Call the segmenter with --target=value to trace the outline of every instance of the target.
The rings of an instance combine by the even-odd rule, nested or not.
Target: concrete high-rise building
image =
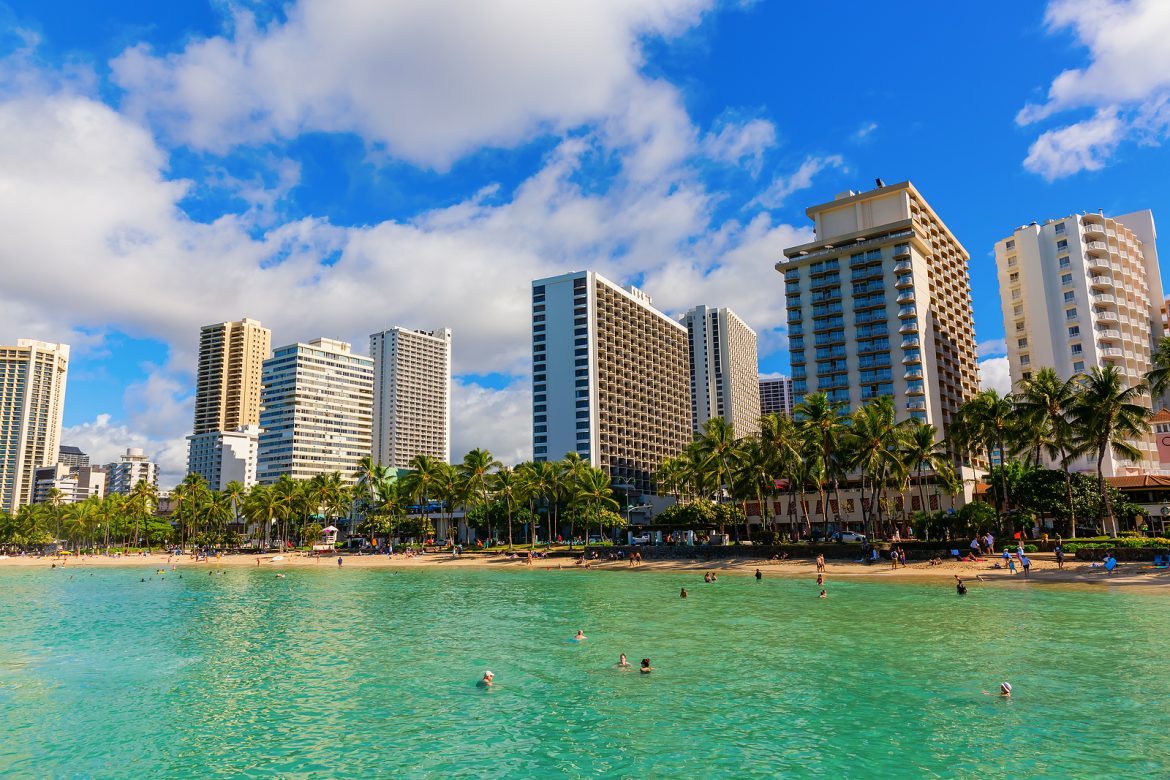
[[[534,458],[538,461],[555,460],[572,451],[609,474],[616,487],[632,495],[652,493],[654,473],[664,458],[678,455],[694,438],[690,410],[690,374],[687,330],[683,325],[653,307],[650,297],[634,287],[623,288],[593,272],[582,271],[532,282]]]
[[[257,479],[262,484],[271,484],[284,474],[298,480],[336,471],[349,483],[355,482],[354,473],[361,458],[371,454],[371,428],[373,385],[373,359],[353,354],[349,343],[322,337],[309,343],[298,343],[276,349],[272,357],[264,362]]]
[[[157,488],[158,484],[159,466],[148,457],[141,448],[127,448],[126,453],[120,457],[118,461],[104,466],[107,474],[107,490],[109,494],[129,495],[138,482],[143,481]]]
[[[782,376],[781,377],[759,378],[761,415],[772,414],[780,414],[792,418],[794,407],[791,378]]]
[[[262,367],[270,352],[271,331],[255,320],[245,318],[241,321],[217,323],[201,328],[195,400],[194,435],[215,431],[231,431],[243,426],[259,424]]]
[[[58,459],[70,350],[68,345],[21,339],[13,346],[0,346],[0,512],[15,513],[19,507],[32,502],[35,489],[35,472],[38,468],[55,464]]]
[[[260,426],[252,425],[239,428],[234,431],[215,431],[188,436],[188,473],[200,475],[212,490],[224,490],[230,482],[239,482],[246,488],[257,484],[257,472]]]
[[[693,428],[697,433],[710,418],[721,417],[731,426],[737,438],[759,432],[760,403],[757,344],[757,334],[731,310],[700,305],[687,312],[682,321],[688,332],[691,378],[691,411]]]
[[[71,468],[76,468],[90,465],[90,456],[77,447],[69,445],[60,445],[57,462]]]
[[[978,368],[967,265],[968,253],[909,181],[885,186],[861,193],[846,192],[834,200],[806,209],[816,226],[816,241],[787,249],[776,269],[785,275],[794,401],[818,391],[853,408],[884,395],[894,398],[897,419],[913,418],[936,425],[942,433],[960,404],[978,391]]]
[[[1163,297],[1152,212],[1146,210],[1113,217],[1100,214],[1073,215],[1017,228],[1012,235],[997,242],[995,247],[1010,373],[1014,385],[1030,377],[1040,368],[1051,367],[1063,378],[1090,371],[1093,367],[1115,366],[1130,386],[1140,383],[1151,366],[1151,352],[1163,333]],[[1103,465],[1107,477],[1161,472],[1153,433],[1132,442],[1143,454],[1138,461],[1119,460],[1109,451]],[[1075,470],[1096,470],[1095,458],[1087,457],[1072,465]]]
[[[78,503],[92,497],[101,498],[106,496],[106,488],[107,474],[104,468],[85,465],[81,466],[71,467],[63,463],[59,463],[37,469],[35,475],[34,503],[48,503],[52,501],[51,491],[55,489],[59,491],[57,502],[64,505]]]
[[[396,327],[370,336],[370,352],[373,362],[374,379],[373,388],[372,449],[375,462],[386,467],[405,469],[416,455],[423,455],[450,463],[451,350],[452,330],[423,331]]]

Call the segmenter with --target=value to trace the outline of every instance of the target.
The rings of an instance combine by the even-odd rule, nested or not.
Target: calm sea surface
[[[0,776],[7,778],[378,777],[1091,777],[1170,777],[1170,592],[975,587],[962,599],[949,586],[830,581],[825,601],[812,581],[724,576],[709,586],[693,575],[616,572],[447,570],[443,571],[291,570],[280,580],[271,569],[151,576],[154,569],[71,569],[0,570]],[[649,676],[613,668],[621,651],[635,663],[648,656],[657,670]],[[1003,680],[1016,689],[1011,702],[982,695]],[[486,668],[495,671],[497,686],[485,692],[474,685]],[[583,644],[568,641],[578,627],[589,637]]]

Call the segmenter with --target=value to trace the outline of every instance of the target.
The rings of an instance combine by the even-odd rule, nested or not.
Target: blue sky
[[[761,371],[787,371],[780,278],[771,268],[784,246],[808,238],[804,206],[883,180],[912,180],[971,253],[973,299],[987,382],[1001,384],[1007,376],[991,245],[1021,223],[1100,208],[1117,213],[1146,208],[1165,215],[1170,158],[1163,147],[1170,121],[1170,5],[1153,0],[967,4],[838,2],[809,4],[664,0],[478,4],[301,0],[293,3],[0,1],[0,215],[5,224],[0,250],[9,283],[0,293],[0,341],[29,336],[67,341],[75,350],[67,399],[65,440],[107,456],[126,446],[146,446],[173,479],[181,470],[198,325],[248,315],[274,328],[274,345],[326,335],[348,338],[363,352],[367,333],[394,324],[455,329],[455,449],[486,445],[509,460],[529,453],[526,289],[531,277],[588,267],[643,285],[661,307],[676,313],[696,303],[732,306],[761,333]]]

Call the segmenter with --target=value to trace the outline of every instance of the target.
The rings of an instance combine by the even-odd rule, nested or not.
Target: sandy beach
[[[994,557],[980,562],[945,561],[933,566],[927,562],[913,562],[893,570],[888,561],[869,565],[831,560],[826,563],[826,578],[860,578],[891,581],[953,581],[956,574],[969,583],[1020,586],[1054,584],[1084,584],[1158,586],[1170,586],[1170,570],[1138,562],[1119,563],[1112,575],[1084,561],[1068,560],[1061,570],[1052,555],[1033,554],[1029,576],[993,567],[1002,560]],[[278,569],[337,567],[337,556],[315,557],[294,553],[283,555],[224,555],[199,562],[188,556],[174,556],[157,553],[144,556],[26,556],[0,557],[0,568],[38,568],[139,567],[149,569],[212,569],[244,567]],[[628,561],[597,560],[590,562],[590,570],[684,572],[753,575],[758,567],[766,577],[816,577],[816,564],[811,558],[774,561],[745,557],[715,560],[651,559],[632,567]],[[445,552],[411,556],[343,555],[342,569],[381,569],[486,567],[504,569],[580,569],[575,558],[553,557],[527,564],[520,549],[521,557],[470,553],[456,558]]]

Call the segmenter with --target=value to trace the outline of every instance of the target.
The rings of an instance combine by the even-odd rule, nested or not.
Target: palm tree
[[[548,527],[547,543],[550,544],[554,535],[553,526],[553,517],[557,495],[559,488],[559,470],[555,464],[545,461],[539,461],[528,465],[530,466],[528,478],[530,490],[533,497],[544,502]],[[534,518],[534,523],[538,521]]]
[[[377,485],[384,481],[388,478],[388,468],[375,462],[371,455],[361,457],[354,473],[356,484],[354,494],[356,502],[360,502],[362,513],[368,512],[375,500]],[[351,522],[351,533],[353,531]]]
[[[766,529],[769,525],[769,516],[766,499],[775,489],[767,451],[762,441],[756,437],[749,437],[742,441],[736,453],[734,465],[734,492],[744,499],[745,532],[750,538],[750,526],[747,519],[746,498],[754,498],[760,508],[761,524]]]
[[[279,518],[285,507],[281,496],[272,485],[256,485],[249,492],[244,505],[244,514],[257,530],[256,544],[265,548],[269,546],[272,521]],[[261,538],[259,531],[263,527],[263,538]]]
[[[839,479],[839,460],[835,456],[839,441],[847,431],[847,425],[842,415],[845,404],[831,401],[825,393],[814,393],[805,396],[802,402],[795,407],[794,412],[798,428],[812,447],[814,453],[820,460],[822,479],[818,484],[821,499],[824,530],[828,534],[828,504],[825,489],[825,480],[831,480],[838,505],[840,510]]]
[[[505,466],[501,466],[496,472],[490,475],[491,488],[497,500],[501,502],[506,510],[508,535],[508,545],[510,551],[513,547],[513,534],[512,523],[513,513],[517,505],[524,500],[523,480],[520,474]]]
[[[467,499],[462,480],[454,467],[446,463],[440,463],[434,491],[434,495],[442,505],[444,517],[450,527],[453,523],[453,514],[456,506],[466,503]],[[457,528],[448,531],[452,540],[458,541]]]
[[[898,471],[901,465],[901,441],[907,422],[896,422],[893,400],[887,396],[883,396],[860,407],[854,412],[846,441],[852,457],[850,467],[859,470],[861,477],[861,493],[864,498],[869,487],[869,497],[862,507],[867,533],[872,539],[878,528],[873,514],[880,509],[878,495],[883,485],[888,481],[889,475]]]
[[[467,453],[461,463],[457,465],[457,470],[464,483],[464,488],[470,500],[483,507],[486,513],[489,498],[490,474],[495,470],[501,468],[502,464],[492,456],[489,451],[477,448]]]
[[[1159,341],[1151,358],[1152,368],[1146,375],[1146,381],[1153,399],[1161,399],[1170,388],[1170,335],[1164,335]]]
[[[707,420],[694,444],[695,450],[704,464],[704,470],[711,475],[717,491],[716,496],[718,502],[724,488],[730,489],[732,481],[731,465],[735,457],[737,444],[732,426],[721,417],[714,417]]]
[[[941,474],[952,466],[947,444],[939,439],[937,428],[933,425],[915,420],[906,430],[902,438],[901,461],[908,473],[916,472],[921,511],[925,512],[929,511],[924,489],[925,471],[930,470],[936,475],[936,481],[942,481]]]
[[[139,517],[145,525],[146,516],[152,513],[157,505],[158,491],[154,484],[142,479],[137,482],[131,490],[128,503],[135,516],[135,547],[138,543],[138,523]],[[187,489],[190,493],[191,488],[189,484]]]
[[[410,470],[403,479],[402,489],[406,495],[418,502],[422,511],[424,523],[424,528],[430,525],[429,510],[429,498],[434,496],[442,477],[441,469],[443,464],[439,461],[428,456],[420,454],[411,459],[408,465]]]
[[[1117,536],[1118,527],[1104,477],[1103,464],[1106,453],[1111,450],[1116,457],[1134,459],[1140,458],[1142,453],[1128,441],[1143,436],[1149,432],[1150,409],[1136,402],[1142,399],[1146,387],[1141,384],[1126,388],[1121,373],[1113,366],[1093,367],[1089,374],[1080,381],[1080,391],[1070,411],[1076,435],[1097,457],[1098,486],[1112,536]]]
[[[1048,456],[1058,462],[1065,482],[1071,537],[1076,537],[1076,520],[1069,467],[1071,461],[1082,454],[1084,450],[1076,443],[1070,412],[1074,405],[1082,377],[1078,375],[1066,380],[1060,379],[1054,369],[1045,367],[1035,373],[1031,379],[1024,380],[1021,384],[1021,392],[1015,397],[1016,408],[1025,422],[1021,427],[1042,431],[1044,435],[1040,439],[1040,445]]]
[[[242,509],[247,493],[247,489],[241,482],[232,480],[228,483],[222,492],[231,507],[231,523],[238,524],[242,513]]]
[[[582,473],[576,485],[575,499],[578,503],[591,507],[599,526],[599,535],[603,530],[603,524],[600,513],[605,509],[618,510],[618,504],[613,497],[610,477],[601,468],[590,468]],[[588,536],[589,530],[587,524],[586,531],[586,543],[588,543]]]
[[[962,405],[956,415],[959,419],[951,425],[958,427],[960,440],[986,452],[988,464],[992,462],[993,452],[999,452],[1001,462],[1006,462],[1008,455],[1006,445],[1013,435],[1013,426],[1016,422],[1014,401],[1011,395],[1002,396],[992,388],[978,393]],[[1002,533],[1002,508],[1008,501],[1006,476],[1001,468],[998,499],[995,505],[998,531]]]
[[[582,459],[578,452],[568,452],[558,465],[558,471],[559,477],[558,481],[557,500],[571,501],[575,498],[578,484],[585,472],[591,468],[589,462]],[[572,540],[575,534],[575,530],[573,526],[574,515],[570,512],[570,550],[572,546]]]

